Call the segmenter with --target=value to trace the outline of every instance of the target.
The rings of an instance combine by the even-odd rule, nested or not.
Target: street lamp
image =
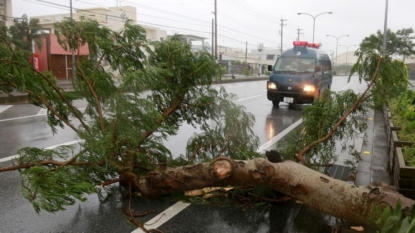
[[[331,14],[334,12],[324,12],[319,14],[318,14],[315,16],[312,15],[307,13],[298,13],[296,14],[300,15],[302,14],[311,16],[313,19],[313,44],[314,42],[315,26],[315,21],[318,16],[324,14]]]
[[[348,45],[350,46],[342,45],[338,45],[341,46],[346,47],[346,66],[348,63],[347,64],[348,52],[348,48],[354,46],[358,46],[356,45]]]
[[[347,36],[348,38],[349,35],[342,35],[338,37],[337,37],[333,35],[327,35],[328,38],[330,36],[336,38],[336,42],[337,40],[336,45],[336,53],[335,66],[337,66],[337,58],[338,44],[338,40],[342,37],[346,37]]]

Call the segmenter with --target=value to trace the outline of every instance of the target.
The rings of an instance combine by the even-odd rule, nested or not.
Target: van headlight
[[[315,87],[312,85],[305,85],[303,89],[304,92],[314,92],[315,91]]]
[[[267,89],[277,90],[277,86],[276,83],[272,82],[268,82],[267,85]]]

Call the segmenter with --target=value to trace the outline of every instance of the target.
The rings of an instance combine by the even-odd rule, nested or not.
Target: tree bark
[[[166,167],[161,167],[149,173],[143,178],[137,178],[131,182],[142,197],[152,198],[171,193],[192,190],[207,187],[240,186],[267,186],[274,190],[291,196],[307,205],[320,211],[338,218],[347,220],[366,225],[373,225],[375,207],[379,204],[383,206],[388,205],[394,209],[399,199],[403,210],[409,213],[414,201],[405,197],[388,187],[376,186],[359,187],[349,183],[329,177],[292,161],[287,161],[280,163],[272,163],[265,159],[259,158],[247,161],[235,161],[225,157],[219,157],[209,163],[203,163],[195,165],[172,168]]]

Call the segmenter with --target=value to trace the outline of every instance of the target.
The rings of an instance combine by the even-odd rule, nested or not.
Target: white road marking
[[[167,209],[156,216],[152,219],[148,221],[144,224],[146,228],[151,229],[155,229],[157,228],[169,220],[183,210],[190,205],[190,203],[186,203],[179,201]],[[131,233],[144,233],[144,231],[139,228],[135,230]]]
[[[15,120],[26,119],[36,117],[43,116],[45,115],[30,115],[32,116],[28,116],[22,117],[12,118],[4,119],[0,120],[0,122],[3,122]]]
[[[147,222],[145,225],[149,225],[152,228],[156,228],[160,226],[176,215],[188,206],[191,203],[187,203],[177,202],[177,203],[167,209],[166,210]],[[300,124],[302,123],[302,119],[300,119],[294,123],[281,132],[275,136],[270,140],[258,148],[257,152],[262,152],[267,149],[275,143],[277,142]],[[139,228],[138,228],[131,233],[145,233]],[[248,99],[259,97],[257,96],[249,98]],[[183,207],[182,205],[187,205]]]
[[[0,113],[4,111],[13,106],[14,105],[0,105]]]
[[[236,102],[245,101],[246,100],[255,98],[263,96],[264,95],[255,95],[257,96],[247,97],[249,98],[240,99],[236,100]]]
[[[71,141],[64,143],[59,144],[52,146],[44,148],[45,149],[49,150],[64,145],[71,145],[85,141],[83,140],[73,140],[75,141]],[[14,156],[10,156],[0,159],[0,163],[9,161],[14,159],[18,157],[20,155],[12,155]]]
[[[46,116],[47,109],[46,111],[46,109],[42,109],[36,114],[38,115],[33,115],[21,117],[12,118],[4,119],[0,120],[0,122],[3,122],[15,120],[26,119],[36,117],[42,116]],[[82,111],[86,109],[84,108],[79,108],[78,110]]]
[[[301,118],[278,134],[275,136],[270,140],[265,143],[258,148],[257,151],[259,153],[263,152],[283,138],[285,136],[299,125],[303,122],[302,118]]]
[[[350,86],[355,83],[352,82],[350,83],[341,89],[341,90],[345,90]]]
[[[46,115],[47,114],[47,110],[43,108],[41,108],[37,114],[38,115]]]

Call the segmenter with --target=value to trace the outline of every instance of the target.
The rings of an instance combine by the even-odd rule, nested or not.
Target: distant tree
[[[389,28],[387,31],[386,54],[392,56],[404,56],[406,57],[415,54],[414,43],[412,40],[415,39],[415,35],[411,35],[415,32],[412,28],[404,28],[395,32],[397,33],[391,31]],[[364,38],[360,45],[360,50],[364,52],[370,52],[368,51],[376,52],[379,54],[383,54],[383,33],[379,29],[376,34],[372,34],[369,36]]]
[[[8,30],[11,37],[11,41],[17,51],[18,50],[24,51],[27,55],[32,53],[32,42],[34,42],[40,49],[42,45],[41,38],[43,35],[43,27],[39,24],[39,20],[35,18],[29,20],[27,15],[25,13],[18,22],[11,26],[10,26]]]

